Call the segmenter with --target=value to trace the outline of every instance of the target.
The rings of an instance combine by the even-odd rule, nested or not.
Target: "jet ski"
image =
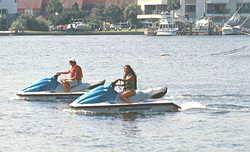
[[[180,108],[179,106],[173,103],[168,102],[165,100],[161,99],[167,92],[167,87],[142,90],[140,90],[136,91],[136,95],[130,98],[133,103],[125,103],[119,99],[119,94],[115,89],[114,84],[110,83],[112,84],[99,86],[94,89],[91,90],[85,94],[79,97],[69,105],[74,110],[82,110],[87,113],[99,113],[108,114],[121,113],[134,112],[138,113],[145,112],[177,112],[181,109]]]
[[[17,95],[19,99],[30,101],[68,101],[72,102],[73,101],[77,98],[82,95],[87,91],[94,88],[104,84],[105,80],[94,83],[82,83],[75,87],[71,87],[71,92],[64,92],[64,89],[62,84],[58,82],[58,75],[55,75],[51,77],[44,78],[35,82],[29,86],[18,92]]]

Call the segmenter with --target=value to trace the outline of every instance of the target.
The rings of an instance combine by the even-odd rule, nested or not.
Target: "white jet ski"
[[[38,81],[27,87],[21,91],[17,93],[18,99],[20,99],[30,101],[66,101],[71,102],[88,91],[89,90],[104,84],[105,80],[94,83],[81,83],[80,85],[71,88],[71,92],[64,92],[63,86],[62,84],[58,82],[58,76],[56,75],[54,76],[49,78],[45,78]]]
[[[105,85],[97,87],[94,89],[79,97],[73,102],[69,106],[74,110],[79,110],[83,111],[87,113],[104,114],[125,113],[130,112],[134,112],[138,113],[145,112],[177,112],[181,109],[180,108],[179,106],[173,103],[168,102],[161,99],[167,92],[167,88],[157,88],[144,90],[140,90],[136,92],[136,95],[130,98],[133,102],[134,103],[125,103],[119,99],[119,94],[115,91],[113,83],[109,85]]]

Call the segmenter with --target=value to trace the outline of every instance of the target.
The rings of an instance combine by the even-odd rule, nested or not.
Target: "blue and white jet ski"
[[[63,86],[62,84],[58,82],[58,77],[56,74],[55,76],[46,78],[40,80],[35,82],[21,91],[17,93],[17,95],[20,99],[30,101],[66,101],[64,100],[71,102],[75,100],[77,98],[82,95],[87,91],[96,87],[104,84],[105,80],[95,83],[81,83],[80,85],[71,88],[71,92],[64,92]]]
[[[103,85],[91,90],[85,94],[79,97],[73,102],[69,106],[75,110],[83,110],[84,112],[97,113],[111,114],[116,113],[121,113],[134,112],[138,113],[145,112],[176,112],[180,110],[179,106],[173,103],[168,102],[161,99],[167,92],[167,88],[166,87],[162,88],[157,88],[144,90],[140,90],[136,92],[136,95],[130,98],[133,103],[125,103],[119,99],[119,94],[115,91],[113,83],[108,85]]]

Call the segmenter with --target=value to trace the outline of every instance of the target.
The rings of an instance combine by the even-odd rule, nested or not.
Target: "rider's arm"
[[[134,76],[133,75],[129,75],[124,81],[129,81],[134,79]]]
[[[70,70],[63,72],[57,72],[57,75],[65,74],[69,74],[70,72]]]
[[[117,84],[119,81],[124,82],[124,80],[122,79],[118,79],[116,80],[112,83],[116,86],[123,86],[123,84]]]

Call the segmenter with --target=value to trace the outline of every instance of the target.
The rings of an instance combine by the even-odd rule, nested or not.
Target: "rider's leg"
[[[123,92],[120,94],[120,98],[127,103],[132,103],[132,101],[128,98],[134,96],[136,94],[135,91],[131,90],[126,90],[128,91]]]

